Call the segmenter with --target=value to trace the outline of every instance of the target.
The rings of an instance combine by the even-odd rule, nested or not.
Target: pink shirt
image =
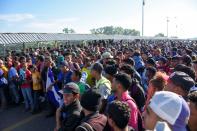
[[[127,103],[129,105],[131,112],[129,121],[128,125],[132,127],[137,131],[138,129],[138,110],[137,106],[133,100],[132,99],[134,98],[131,98],[127,90],[126,93],[125,91],[122,95],[122,98],[121,98],[123,102]]]

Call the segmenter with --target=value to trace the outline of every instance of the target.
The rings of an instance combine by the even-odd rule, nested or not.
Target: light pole
[[[168,36],[168,29],[169,17],[167,17],[167,38]]]
[[[144,36],[144,10],[145,0],[142,0],[142,36]]]

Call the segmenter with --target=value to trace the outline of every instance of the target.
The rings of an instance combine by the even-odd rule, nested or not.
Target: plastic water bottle
[[[86,78],[87,80],[88,74],[86,72],[82,72],[82,76],[81,77],[80,82],[85,83],[86,83]]]

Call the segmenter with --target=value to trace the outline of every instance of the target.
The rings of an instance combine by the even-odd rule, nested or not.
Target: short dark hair
[[[117,72],[118,70],[116,66],[114,65],[108,65],[104,70],[106,74],[108,74],[112,76],[114,76]]]
[[[64,57],[67,56],[72,55],[71,52],[68,51],[64,53]]]
[[[197,64],[197,60],[195,60],[194,59],[193,64]]]
[[[156,66],[156,62],[153,58],[149,58],[147,61],[147,64],[153,65],[155,67]]]
[[[92,70],[94,70],[100,74],[102,73],[103,69],[103,68],[102,64],[98,63],[95,63],[92,68]]]
[[[135,69],[131,66],[127,64],[123,65],[120,69],[120,71],[124,71],[125,73],[130,75],[133,76],[135,72]]]
[[[154,67],[149,67],[145,70],[149,71],[154,77],[156,75],[157,69]]]
[[[194,91],[188,95],[188,99],[192,102],[195,103],[195,104],[197,108],[197,91]]]
[[[77,77],[81,78],[82,74],[79,70],[73,70],[73,72]]]
[[[120,73],[116,75],[115,76],[115,80],[119,82],[123,87],[126,91],[127,90],[131,87],[132,83],[132,79],[131,78],[128,74],[124,73]]]
[[[41,56],[38,56],[38,60],[41,60],[39,61],[44,62],[45,58],[43,55],[39,55]]]
[[[135,61],[131,58],[126,58],[128,59],[124,59],[123,62],[132,66],[136,65],[135,64]]]
[[[123,129],[127,126],[129,121],[130,115],[130,109],[128,105],[126,103],[118,101],[115,101],[113,102],[108,105],[108,109],[107,111],[108,117],[112,119],[118,128]]]
[[[21,56],[19,59],[20,61],[25,60],[26,60],[26,57],[25,56]]]

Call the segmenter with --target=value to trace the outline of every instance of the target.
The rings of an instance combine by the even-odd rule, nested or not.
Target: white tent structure
[[[138,36],[120,35],[105,35],[97,34],[99,35],[89,34],[71,34],[53,33],[0,33],[0,44],[15,44],[22,43],[37,42],[54,41],[62,41],[83,40],[104,40],[108,39],[119,40],[126,40],[143,39],[169,39],[165,37],[142,37]],[[170,39],[172,39],[171,37]]]

